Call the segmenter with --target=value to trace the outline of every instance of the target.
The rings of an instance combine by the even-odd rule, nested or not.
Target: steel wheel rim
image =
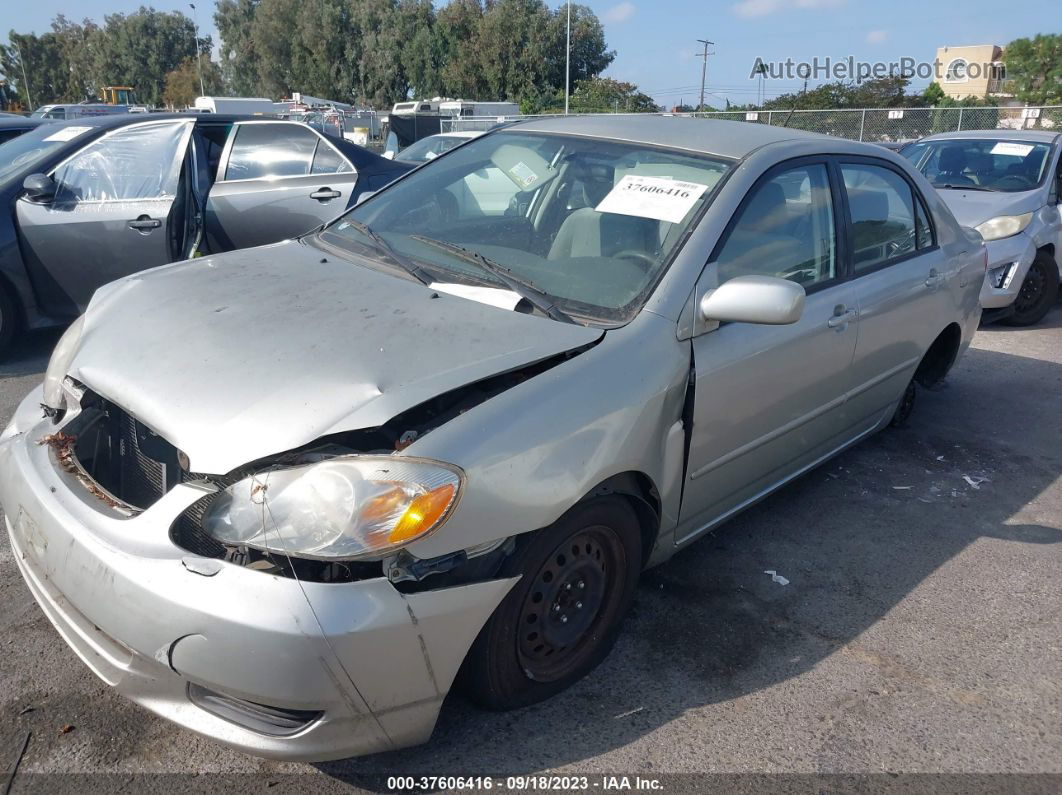
[[[535,681],[549,682],[562,678],[582,665],[594,652],[601,637],[601,630],[617,607],[619,595],[617,578],[622,575],[625,555],[621,541],[611,528],[599,525],[585,528],[567,539],[553,551],[535,574],[520,610],[518,621],[517,655],[525,674]]]
[[[1035,307],[1043,293],[1046,282],[1046,276],[1040,264],[1034,263],[1027,274],[1019,291],[1015,304],[1016,311],[1020,313]]]

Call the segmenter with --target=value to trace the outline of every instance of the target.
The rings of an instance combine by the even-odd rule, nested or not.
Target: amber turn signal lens
[[[414,498],[389,535],[389,542],[394,543],[402,542],[415,538],[433,527],[445,514],[452,502],[455,494],[455,485],[447,484]]]

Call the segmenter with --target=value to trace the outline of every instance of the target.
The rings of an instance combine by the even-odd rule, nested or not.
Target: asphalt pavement
[[[920,391],[910,424],[877,435],[779,492],[644,577],[626,629],[608,660],[575,688],[546,703],[511,713],[486,713],[451,695],[429,744],[404,751],[316,765],[275,763],[235,753],[167,723],[115,695],[80,662],[40,612],[17,573],[5,535],[0,542],[0,790],[28,735],[12,791],[79,791],[103,782],[142,792],[143,775],[197,789],[337,789],[346,783],[375,789],[386,775],[640,774],[691,773],[1062,773],[1062,336],[1062,303],[1035,329],[984,328],[940,391]],[[0,418],[5,424],[19,399],[40,379],[57,333],[24,340],[0,367]]]

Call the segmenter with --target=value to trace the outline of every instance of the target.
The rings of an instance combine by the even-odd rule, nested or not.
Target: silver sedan
[[[736,512],[912,410],[916,384],[938,383],[968,345],[979,320],[986,254],[980,235],[960,227],[927,182],[907,161],[879,147],[761,125],[649,116],[619,121],[606,117],[544,119],[492,131],[410,173],[312,236],[137,273],[100,289],[52,354],[44,384],[27,396],[0,440],[0,495],[16,560],[41,608],[86,664],[124,696],[185,727],[252,754],[313,761],[398,748],[427,740],[454,681],[487,708],[513,708],[553,696],[589,672],[608,654],[635,594],[639,571],[666,560]]]

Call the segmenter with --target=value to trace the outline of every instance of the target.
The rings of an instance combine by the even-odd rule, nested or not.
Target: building
[[[936,79],[946,96],[956,100],[972,98],[983,100],[996,97],[1000,105],[1011,104],[1013,100],[1002,59],[1002,47],[992,44],[984,45],[946,46],[937,49],[936,61],[939,72]]]

